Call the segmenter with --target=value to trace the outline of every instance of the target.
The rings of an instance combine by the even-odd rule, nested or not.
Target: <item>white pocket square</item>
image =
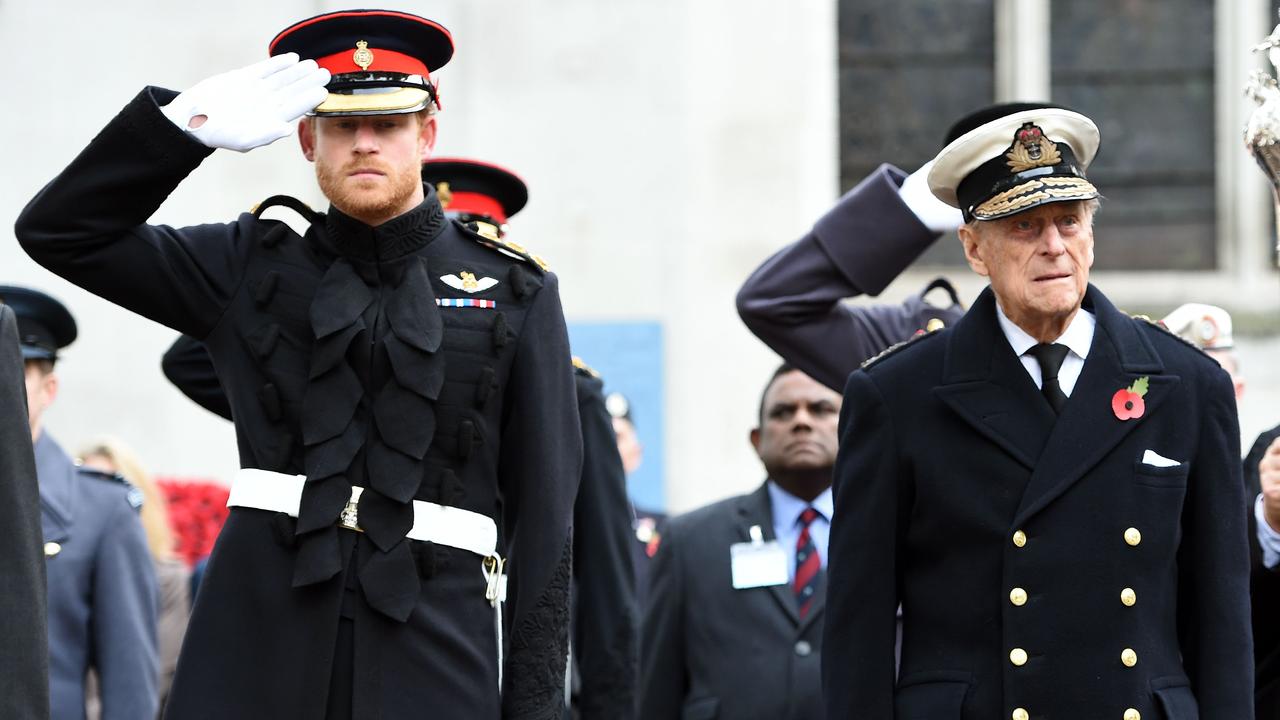
[[[1155,467],[1176,467],[1182,464],[1180,462],[1162,456],[1148,448],[1145,452],[1142,458],[1142,463],[1148,465]]]

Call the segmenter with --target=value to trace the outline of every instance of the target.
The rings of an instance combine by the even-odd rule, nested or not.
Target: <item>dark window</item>
[[[1079,110],[1098,122],[1102,138],[1100,154],[1088,173],[1106,199],[1096,223],[1096,270],[1204,270],[1216,268],[1213,41],[1214,0],[1074,0],[1051,3],[1052,96],[1054,101]]]
[[[839,0],[839,94],[842,191],[852,187],[882,163],[889,162],[909,172],[931,159],[939,150],[949,125],[964,114],[994,101],[994,0]],[[963,255],[955,238],[941,240],[920,261],[927,264],[963,264]]]

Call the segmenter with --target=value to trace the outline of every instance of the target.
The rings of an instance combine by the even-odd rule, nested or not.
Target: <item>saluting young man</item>
[[[474,233],[445,216],[434,188],[422,185],[420,169],[436,142],[436,85],[431,76],[453,55],[452,37],[441,25],[409,13],[352,9],[303,20],[277,34],[263,63],[212,77],[182,93],[145,88],[24,211],[16,226],[20,242],[40,263],[96,294],[204,342],[226,390],[243,464],[230,493],[233,509],[214,549],[183,647],[167,711],[170,718],[438,718],[557,717],[563,705],[571,552],[570,523],[582,458],[572,368],[555,276],[519,248]],[[284,224],[246,213],[230,223],[177,228],[144,224],[166,196],[216,148],[247,151],[290,134],[296,125],[302,150],[331,206],[321,215],[290,199],[275,199],[303,213],[312,225],[301,237]],[[475,286],[452,282],[473,275]]]

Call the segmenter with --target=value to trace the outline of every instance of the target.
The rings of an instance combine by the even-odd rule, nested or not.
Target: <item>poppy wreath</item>
[[[229,495],[229,489],[221,484],[209,481],[194,481],[170,478],[158,480],[157,484],[167,500],[169,522],[175,538],[175,553],[190,567],[209,554],[228,514],[226,503]]]

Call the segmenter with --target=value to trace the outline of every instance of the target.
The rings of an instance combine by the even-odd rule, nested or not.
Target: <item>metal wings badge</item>
[[[441,281],[450,287],[469,293],[481,292],[497,285],[499,281],[490,277],[477,278],[473,273],[466,271],[461,271],[458,275],[448,274],[440,277]]]

